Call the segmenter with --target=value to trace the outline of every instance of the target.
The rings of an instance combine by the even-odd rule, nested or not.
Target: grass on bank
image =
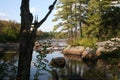
[[[78,46],[91,47],[95,47],[95,43],[98,41],[97,38],[82,38],[80,39],[76,39],[71,42],[70,43],[71,46]]]

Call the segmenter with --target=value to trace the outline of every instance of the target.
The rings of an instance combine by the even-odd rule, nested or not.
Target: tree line
[[[44,32],[40,30],[38,30],[37,29],[36,36],[38,40],[45,39],[50,39],[54,38],[57,39],[62,39],[66,37],[66,33],[62,32],[63,33],[59,32],[52,31],[48,32]]]
[[[18,42],[19,40],[20,26],[22,25],[19,23],[14,21],[10,21],[0,20],[0,34],[1,38],[0,36],[0,42]],[[50,39],[56,37],[55,33],[56,34],[58,33],[56,32],[51,32],[53,31],[49,32],[44,32],[40,30],[37,30],[36,33],[37,39]]]

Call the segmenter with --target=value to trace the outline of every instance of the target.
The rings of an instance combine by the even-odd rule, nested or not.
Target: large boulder
[[[50,63],[53,67],[64,67],[66,62],[65,63],[65,58],[63,57],[56,57],[58,58],[53,58]]]
[[[81,55],[84,51],[85,50],[84,46],[79,46],[75,47],[68,47],[63,50],[64,55],[65,54],[76,55]]]
[[[91,59],[91,60],[95,58],[94,55],[95,57],[95,51],[91,48],[87,47],[83,53],[82,54],[81,58],[84,59]]]
[[[103,51],[104,51],[104,47],[98,47],[96,51],[96,55],[95,53],[96,56],[101,56]]]
[[[100,56],[104,53],[105,54],[111,54],[117,51],[117,53],[120,49],[120,38],[112,38],[112,39],[107,41],[101,42],[96,43],[97,48],[96,52],[96,56]]]

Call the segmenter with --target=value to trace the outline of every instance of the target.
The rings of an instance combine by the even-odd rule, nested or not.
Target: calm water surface
[[[35,56],[41,55],[40,54],[34,51],[33,54],[33,59],[31,63],[31,74],[30,78],[31,80],[35,79],[38,80],[36,79],[43,80],[58,80],[56,79],[55,79],[56,77],[60,79],[59,80],[120,80],[120,59],[112,59],[100,60],[100,59],[96,62],[95,63],[89,62],[86,63],[81,60],[79,56],[68,55],[64,55],[60,52],[62,51],[54,51],[51,53],[47,54],[41,58],[42,62],[38,61],[41,59]],[[52,58],[56,58],[54,57],[65,57],[66,63],[65,67],[63,68],[55,68],[49,65],[50,62]],[[43,71],[41,64],[45,65],[45,69]],[[34,65],[36,64],[37,66]]]
[[[33,54],[33,58],[31,64],[31,74],[30,79],[32,80],[36,78],[40,79],[41,80],[46,80],[50,79],[52,75],[49,73],[55,68],[51,68],[53,67],[49,65],[50,62],[52,58],[61,57],[63,57],[63,54],[61,54],[61,51],[55,51],[51,53],[45,55],[41,58],[41,55],[40,57],[39,59],[38,56],[39,55],[40,55],[42,54],[38,53],[34,51]],[[42,69],[44,66],[41,66],[41,64],[46,66],[45,67],[45,69]],[[38,60],[43,60],[41,62]],[[36,75],[40,74],[39,75],[39,76]],[[38,66],[35,66],[36,65]]]

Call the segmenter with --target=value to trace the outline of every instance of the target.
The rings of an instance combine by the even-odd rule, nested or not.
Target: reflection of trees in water
[[[119,77],[120,73],[119,70],[120,72],[120,67],[118,67],[118,63],[119,59],[117,58],[112,59],[114,58],[107,58],[109,59],[105,58],[107,59],[102,60],[104,59],[99,59],[97,62],[97,66],[96,64],[95,68],[89,68],[89,70],[85,71],[83,75],[83,76],[85,79],[100,80],[119,80],[120,78],[119,79],[120,75]]]
[[[52,76],[48,78],[50,79],[48,80],[59,80],[59,76],[57,70],[58,69],[52,69],[50,72]]]
[[[119,80],[118,78],[120,74],[120,67],[117,65],[120,64],[120,59],[118,58],[114,58],[110,59],[109,57],[107,60],[107,58],[104,60],[102,59],[95,62],[86,62],[86,63],[80,60],[75,59],[75,60],[67,58],[66,59],[66,63],[65,68],[60,69],[52,67],[49,66],[49,71],[48,68],[48,64],[47,66],[45,61],[44,60],[46,55],[44,53],[43,51],[43,54],[39,54],[37,57],[37,61],[38,62],[34,63],[36,68],[37,68],[36,73],[34,75],[34,80],[39,80],[39,76],[42,75],[42,70],[49,72],[47,74],[48,76],[48,80],[73,80],[77,79],[80,80],[78,79],[87,80]],[[46,73],[44,74],[45,76],[46,74]],[[48,74],[50,73],[51,75]]]
[[[16,54],[10,53],[6,53],[5,55],[5,52],[3,56],[0,56],[0,80],[15,80],[16,76],[17,69],[16,65],[17,67],[16,63],[17,61]]]
[[[17,67],[11,63],[2,62],[1,64],[0,62],[0,80],[14,80],[16,76],[16,73]]]
[[[88,70],[83,73],[83,77],[86,79],[97,80],[109,80],[107,78],[104,70],[91,69]]]
[[[48,64],[49,61],[44,57],[46,57],[46,53],[45,55],[46,51],[43,51],[39,53],[40,54],[36,56],[36,62],[34,62],[34,66],[36,67],[36,73],[34,75],[34,80],[40,80],[40,76],[48,77],[46,78],[48,79],[45,78],[44,80],[59,80],[59,73],[61,73],[64,74],[64,72],[62,73],[61,70],[62,69],[59,69],[50,65],[51,64]]]
[[[43,75],[42,70],[43,70],[47,71],[46,66],[46,64],[44,60],[43,59],[47,56],[42,52],[40,52],[39,55],[36,56],[36,62],[34,62],[34,66],[36,67],[36,73],[34,75],[34,80],[39,80],[39,76],[42,75]]]
[[[116,58],[112,59],[100,60],[99,59],[97,63],[87,62],[85,63],[80,61],[68,59],[66,59],[66,76],[69,78],[75,78],[79,79],[78,78],[85,80],[90,80],[88,79],[93,80],[119,80],[120,78],[119,79],[120,75],[120,67],[118,65],[120,61],[120,59]]]
[[[76,60],[66,59],[66,77],[70,78],[71,79],[82,79],[82,77],[84,70],[88,70],[87,69],[86,65],[82,64],[82,62]]]
[[[94,68],[96,69],[90,69],[84,72],[83,76],[85,79],[98,80],[119,80],[118,67],[117,69],[114,65],[113,68],[109,70],[108,71],[105,67],[104,69],[102,68],[103,69],[98,68],[100,69]]]

